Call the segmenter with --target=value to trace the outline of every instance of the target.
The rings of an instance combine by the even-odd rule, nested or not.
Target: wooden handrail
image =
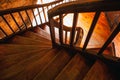
[[[7,15],[5,14],[12,13],[22,11],[31,9],[43,7],[52,5],[60,2],[64,0],[56,0],[58,1],[49,2],[51,3],[42,4],[38,4],[26,6],[19,7],[7,9],[5,10],[0,10],[0,16],[3,15]]]
[[[85,1],[77,1],[66,3],[60,5],[55,7],[55,8],[50,9],[48,12],[50,14],[48,14],[50,19],[52,17],[58,15],[65,13],[63,14],[68,13],[72,13],[77,12],[81,13],[88,12],[95,12],[100,11],[98,12],[107,11],[119,11],[120,9],[119,4],[120,6],[120,1],[116,0],[118,1],[107,0],[105,1],[99,0],[101,1],[96,0],[92,2],[93,1],[89,2],[87,0]]]
[[[48,11],[49,20],[52,21],[53,17],[65,14],[67,14],[71,13],[75,15],[75,13],[81,13],[90,12],[94,12],[96,13],[90,27],[89,31],[87,35],[87,37],[85,41],[84,45],[82,49],[80,49],[84,54],[84,50],[85,51],[89,41],[91,37],[96,24],[97,24],[97,22],[99,18],[101,12],[112,11],[120,11],[120,6],[119,8],[120,2],[120,1],[116,1],[108,0],[104,1],[100,0],[93,0],[92,2],[84,1],[78,1],[66,3],[60,5],[53,8]],[[118,28],[117,26],[109,37],[108,39],[102,47],[98,53],[98,55],[102,54],[105,49],[111,42],[118,33],[120,31],[119,26],[118,24]],[[71,45],[73,41],[74,40],[74,34],[75,34],[74,30],[76,30],[76,26],[72,26],[73,34],[72,34],[73,36],[71,36]],[[56,26],[53,24],[56,24],[56,22],[52,22],[51,24],[50,22],[50,29],[54,28]],[[73,23],[75,25],[77,24],[75,20],[77,20],[77,17],[76,19],[72,19],[74,20]],[[63,28],[64,30],[64,27]]]
[[[0,10],[0,16],[5,25],[8,25],[6,26],[2,26],[0,27],[2,32],[6,35],[5,38],[11,36],[15,34],[23,31],[24,30],[28,30],[26,29],[35,27],[35,25],[33,25],[32,20],[34,20],[36,24],[36,26],[37,26],[44,25],[42,24],[48,23],[48,18],[47,14],[45,10],[46,8],[48,11],[48,7],[55,4],[62,2],[64,0],[57,0],[49,3],[41,4],[37,4],[33,5],[25,6],[14,8],[4,10]],[[10,21],[14,21],[15,25],[12,25],[11,27],[11,22],[6,19],[10,18],[11,17],[12,20]],[[7,27],[9,27],[10,31],[8,31],[13,33],[10,33],[6,32]],[[40,22],[39,24],[36,18],[38,15],[39,17]],[[37,12],[37,16],[34,11],[36,10]],[[41,13],[45,14],[42,16]],[[42,11],[38,9],[40,9],[41,7]],[[13,26],[17,26],[15,27],[13,29]],[[24,17],[26,14],[26,18]],[[42,18],[43,16],[44,18],[44,19]],[[27,12],[30,11],[32,12]],[[14,16],[17,15],[19,16]],[[6,29],[3,29],[4,28]],[[3,31],[4,30],[6,31]]]

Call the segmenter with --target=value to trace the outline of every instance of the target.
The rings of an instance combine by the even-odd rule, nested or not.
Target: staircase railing
[[[86,48],[91,37],[96,24],[97,24],[97,22],[101,13],[101,12],[114,11],[119,11],[120,9],[119,4],[120,6],[120,1],[110,1],[112,0],[108,1],[109,0],[105,1],[96,1],[98,0],[91,2],[83,1],[73,2],[62,4],[53,8],[48,11],[49,20],[50,24],[51,37],[52,39],[53,47],[57,45],[59,45],[60,42],[61,43],[60,46],[66,46],[70,48],[71,49],[75,49],[81,53],[88,53],[89,55],[90,51],[86,49],[88,48]],[[77,27],[78,18],[78,14],[80,13],[84,13],[87,12],[95,12],[95,14],[94,18],[92,22],[89,30],[85,41],[83,47],[79,48],[81,47],[78,48],[74,46],[70,46],[73,44],[75,37],[75,31]],[[75,16],[73,18],[72,29],[71,33],[72,33],[70,37],[71,37],[70,40],[70,44],[68,45],[63,43],[63,33],[62,31],[64,27],[63,20],[64,20],[62,16],[65,14],[68,14],[71,13]],[[103,52],[112,41],[119,32],[120,30],[120,22],[115,28],[107,40],[101,48],[98,53],[91,53],[94,54],[98,57],[99,57],[100,59],[102,54],[102,58],[107,57],[103,56]],[[54,21],[53,23],[53,18],[54,20],[56,16],[59,16],[59,43],[57,42],[56,42],[54,25],[55,23]],[[116,57],[114,58],[116,62],[120,60]],[[113,57],[111,59],[110,57],[110,61],[112,59],[113,61]]]
[[[22,32],[26,30],[37,26],[41,26],[47,24],[48,24],[48,18],[47,11],[52,8],[64,2],[62,1],[64,0],[56,0],[58,1],[49,2],[51,3],[42,4],[36,5],[38,4],[33,5],[20,7],[16,8],[9,9],[0,11],[0,37],[1,41],[3,41],[8,38],[18,33]]]

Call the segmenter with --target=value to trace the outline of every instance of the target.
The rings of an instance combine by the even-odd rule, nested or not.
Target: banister
[[[1,27],[3,33],[8,36],[4,36],[4,39],[1,41],[5,41],[3,40],[8,38],[7,37],[15,35],[17,33],[19,33],[23,31],[28,29],[29,28],[33,28],[31,27],[46,25],[44,24],[48,25],[48,17],[45,10],[46,8],[48,12],[48,7],[55,4],[62,2],[64,0],[55,0],[57,1],[53,1],[49,3],[37,4],[32,5],[24,6],[13,8],[8,9],[4,10],[0,10],[0,16],[1,20],[4,20],[4,24],[7,25],[7,26],[3,26],[3,24]],[[9,18],[10,16],[12,18],[10,18],[12,20],[10,21],[14,21],[15,24],[12,26],[11,27],[11,22],[5,19],[10,19]],[[5,30],[7,27],[11,28],[10,29],[10,31],[9,29],[10,33],[5,31],[3,32],[3,30]],[[39,16],[39,18],[40,22],[39,23],[36,17]],[[37,11],[37,15],[35,14],[35,10]],[[34,22],[33,22],[34,20],[36,24],[34,26]],[[41,18],[44,17],[45,21]],[[41,13],[45,14],[42,16]],[[42,11],[40,10],[42,7]],[[4,29],[2,29],[2,28],[6,28]],[[27,12],[30,11],[32,12]],[[23,17],[26,16],[25,18]],[[7,18],[6,16],[7,14]],[[13,15],[14,14],[16,15]],[[4,17],[5,15],[5,18]]]
[[[99,17],[101,12],[96,12],[96,13],[92,22],[90,28],[88,32],[87,38],[86,39],[82,50],[84,51],[85,50],[87,46],[89,41],[94,29]]]
[[[73,46],[75,37],[75,33],[77,24],[78,17],[78,13],[75,12],[74,15],[73,23],[71,32],[70,41],[70,45]]]
[[[120,1],[118,0],[115,1],[111,0],[105,0],[107,1],[101,0],[96,0],[92,2],[93,1],[88,2],[87,0],[85,1],[77,1],[66,3],[60,5],[55,7],[56,8],[53,8],[47,12],[50,14],[48,14],[50,18],[53,16],[55,16],[59,14],[68,13],[81,12],[79,13],[88,12],[92,12],[101,11],[99,12],[106,11],[116,11],[120,10]]]
[[[113,31],[109,37],[100,50],[97,54],[99,55],[103,53],[104,50],[111,42],[120,31],[120,22],[118,25]]]
[[[38,4],[26,6],[19,7],[7,9],[5,10],[0,10],[0,16],[3,15],[10,13],[14,13],[15,12],[27,10],[36,8],[41,7],[47,6],[58,3],[64,0],[56,0],[58,1],[54,1],[49,3],[42,4]]]
[[[86,1],[76,1],[62,4],[57,6],[53,8],[48,11],[49,20],[52,21],[52,26],[51,23],[49,24],[51,25],[50,28],[51,29],[55,27],[56,27],[56,25],[60,27],[59,24],[58,24],[53,20],[54,18],[55,17],[59,15],[68,14],[73,13],[75,16],[75,13],[79,13],[94,12],[96,13],[93,20],[92,21],[89,31],[87,35],[87,37],[83,46],[83,48],[80,48],[80,49],[83,54],[85,50],[86,52],[86,48],[91,37],[94,30],[95,26],[96,25],[99,18],[101,12],[112,11],[120,11],[120,1],[116,1],[108,0],[105,1],[101,0],[94,0],[90,2]],[[105,43],[101,48],[99,52],[98,51],[98,55],[103,53],[103,52],[114,38],[118,33],[120,30],[119,28],[120,26],[119,27],[120,23],[117,28],[114,30]],[[75,21],[75,19],[73,19],[73,24],[76,26],[72,26],[73,31],[72,32],[74,33],[73,35],[75,34],[74,29],[75,31],[77,27],[76,25],[77,23],[76,24],[77,17]],[[71,35],[71,40],[74,40],[74,36],[72,36]],[[65,29],[63,26],[63,30]],[[71,45],[72,49],[74,46],[72,47]],[[71,43],[72,45],[72,42]]]

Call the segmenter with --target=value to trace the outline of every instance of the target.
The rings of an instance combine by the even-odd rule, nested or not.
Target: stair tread
[[[50,51],[45,54],[46,55],[41,58],[42,59],[37,60],[33,63],[32,63],[25,67],[25,68],[24,72],[21,73],[14,77],[16,78],[13,79],[17,80],[15,79],[19,80],[23,79],[23,77],[28,80],[32,80],[39,72],[40,71],[54,58],[57,54],[59,51],[58,49],[51,49]]]
[[[47,46],[33,45],[28,45],[14,44],[1,44],[0,47],[0,51],[1,49],[0,53],[0,57],[3,56],[7,55],[16,54],[29,51],[32,50],[30,51],[40,49],[52,48],[48,46],[47,48]]]
[[[34,50],[20,53],[18,54],[8,55],[1,57],[0,58],[0,64],[3,66],[0,66],[0,69],[5,68],[6,68],[19,62],[24,59],[30,58],[28,57],[31,56],[38,52],[42,51],[43,50],[50,50],[48,49],[37,49],[39,50]]]
[[[42,58],[42,57],[46,55],[44,54],[48,51],[47,50],[44,50],[40,51],[34,54],[35,55],[28,56],[28,58],[26,58],[19,62],[13,65],[12,65],[9,67],[1,70],[0,75],[1,76],[0,79],[8,79],[14,77],[18,74],[24,71],[26,66],[31,66],[32,64],[33,63],[38,60]]]
[[[39,27],[35,27],[33,31],[34,32],[41,35],[43,37],[49,39],[47,40],[51,40],[50,34],[49,34],[45,31]]]
[[[36,45],[42,45],[51,46],[51,45],[50,41],[49,43],[45,41],[40,41],[31,39],[26,37],[20,36],[16,35],[18,36],[16,36],[10,40],[10,43],[17,44],[29,44],[33,45],[31,44]]]
[[[82,57],[82,55],[81,57],[79,53],[77,53],[65,67],[59,74],[56,78],[55,80],[82,80],[83,79],[85,75],[88,71],[90,68],[92,64],[93,63],[91,63],[87,60]]]
[[[111,72],[107,66],[108,65],[106,65],[102,62],[99,60],[97,60],[94,64],[86,75],[84,79],[82,80],[117,80],[115,79],[114,78]]]
[[[70,54],[69,55],[67,51],[63,50],[60,51],[62,52],[59,52],[55,58],[41,71],[39,72],[33,80],[53,80],[59,73],[69,61],[70,60],[72,56]]]
[[[25,32],[23,36],[31,38],[35,40],[39,40],[43,41],[52,42],[46,38],[42,37],[41,35],[31,31],[26,31],[28,32]]]

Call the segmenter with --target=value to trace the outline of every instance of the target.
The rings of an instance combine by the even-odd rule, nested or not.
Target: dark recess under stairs
[[[0,45],[0,80],[117,80],[118,78],[115,73],[112,72],[106,64],[99,60],[94,60],[87,59],[78,53],[75,53],[62,48],[52,48],[52,45],[50,39],[50,35],[43,30],[38,27],[37,27],[32,30],[27,31],[24,33],[20,35],[17,35],[12,38],[7,42]]]

